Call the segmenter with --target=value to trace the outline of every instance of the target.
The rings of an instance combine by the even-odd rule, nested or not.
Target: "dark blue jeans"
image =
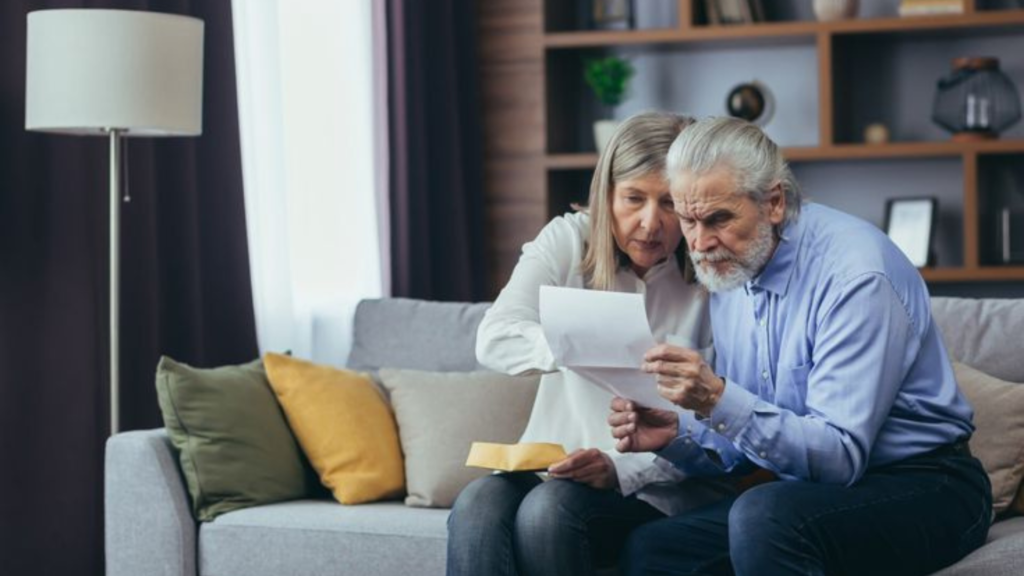
[[[600,490],[568,480],[555,479],[542,482],[534,473],[514,473],[487,476],[474,481],[459,494],[448,520],[448,549],[447,572],[448,576],[556,575],[566,576],[592,574],[595,568],[615,565],[620,551],[630,531],[642,523],[665,517],[659,511],[634,497],[624,497],[615,490]]]
[[[783,575],[925,575],[952,564],[985,542],[991,517],[991,487],[981,464],[966,451],[948,448],[869,470],[862,479],[850,487],[794,481],[780,481],[757,486],[737,497],[730,497],[715,504],[639,527],[629,538],[621,564],[625,575],[697,575],[726,574],[770,576]]]

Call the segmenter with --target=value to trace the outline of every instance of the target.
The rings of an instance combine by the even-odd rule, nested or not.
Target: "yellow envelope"
[[[477,467],[510,472],[519,471],[534,471],[545,470],[552,464],[565,458],[567,454],[561,444],[540,443],[501,444],[495,443],[473,442],[465,466]]]

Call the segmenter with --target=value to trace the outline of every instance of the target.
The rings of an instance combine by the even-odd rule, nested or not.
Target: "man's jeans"
[[[534,473],[513,473],[487,476],[474,481],[460,493],[448,519],[448,557],[447,572],[449,576],[476,575],[496,576],[522,574],[531,576],[547,574],[567,576],[593,573],[595,566],[614,565],[626,537],[635,526],[665,516],[636,497],[624,497],[615,490],[599,490],[569,480],[555,479],[542,482]]]
[[[926,575],[955,562],[984,543],[991,519],[991,487],[981,464],[969,454],[965,445],[947,447],[893,464],[871,469],[852,487],[795,481],[780,481],[762,485],[709,506],[641,526],[630,535],[621,563],[625,575],[701,574],[775,575]]]

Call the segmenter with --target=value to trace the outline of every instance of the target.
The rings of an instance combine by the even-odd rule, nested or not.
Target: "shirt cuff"
[[[657,459],[653,453],[629,453],[623,454],[613,450],[604,452],[612,458],[619,483],[619,492],[625,497],[641,491],[646,487],[655,484],[672,484],[680,482],[686,478],[684,474],[670,466],[666,469],[656,464]]]
[[[628,496],[640,490],[644,486],[643,470],[651,465],[651,455],[642,453],[630,453],[626,454],[618,453],[614,450],[603,451],[612,459],[618,481],[618,489],[623,496]]]
[[[703,422],[713,431],[733,441],[746,426],[752,417],[755,404],[758,400],[757,396],[733,382],[727,382],[722,395],[711,413],[710,417]]]
[[[707,458],[703,448],[692,436],[682,433],[665,447],[655,452],[659,457],[674,463],[682,463],[695,458]]]

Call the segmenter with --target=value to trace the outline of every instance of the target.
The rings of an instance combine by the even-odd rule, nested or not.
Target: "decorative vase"
[[[997,138],[999,133],[1021,119],[1020,96],[1012,81],[1000,70],[998,59],[985,57],[954,58],[950,75],[938,81],[932,116],[933,121],[953,133],[952,139],[959,141],[987,140]]]
[[[813,0],[813,9],[816,16],[819,21],[834,21],[852,18],[856,16],[858,9],[858,0]]]
[[[593,125],[595,144],[598,154],[602,152],[617,128],[620,122],[616,120],[611,120],[605,119],[595,121]]]

